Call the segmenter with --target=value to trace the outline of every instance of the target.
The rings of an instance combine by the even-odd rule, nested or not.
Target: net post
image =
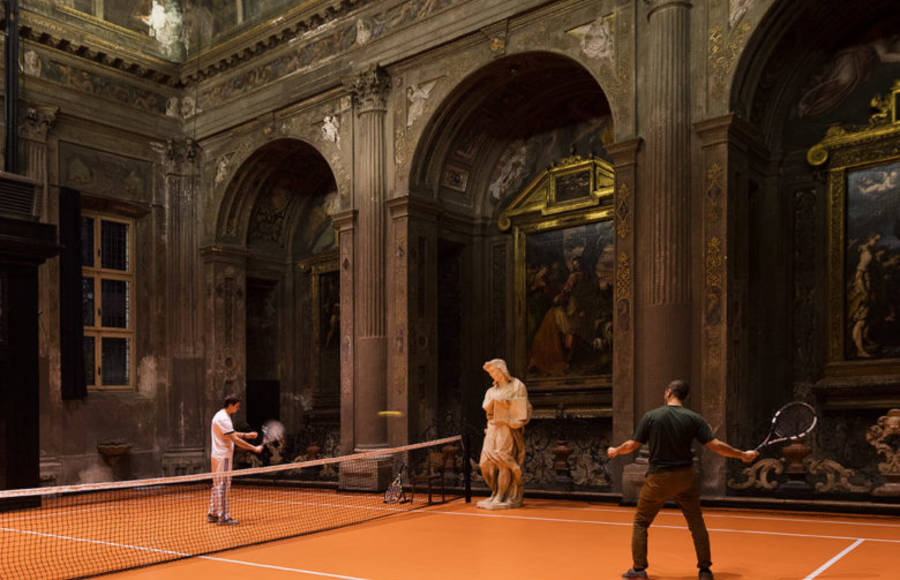
[[[470,451],[470,439],[468,434],[464,434],[462,440],[463,454],[462,452],[464,484],[465,503],[471,503],[471,474]]]

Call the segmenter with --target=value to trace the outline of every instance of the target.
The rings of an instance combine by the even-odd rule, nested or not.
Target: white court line
[[[428,514],[462,516],[473,517],[500,518],[556,522],[563,523],[573,523],[627,527],[633,526],[632,522],[613,522],[589,520],[576,520],[560,518],[550,518],[527,516],[519,516],[495,514],[486,514],[455,512],[436,510],[419,510],[417,513]],[[709,532],[738,533],[757,535],[766,535],[823,539],[855,540],[860,538],[855,537],[822,535],[756,530],[740,530],[724,528],[708,528]],[[864,540],[873,542],[892,543],[900,544],[900,540],[873,538],[861,538]],[[657,525],[653,528],[688,530],[686,526]]]
[[[805,578],[803,580],[811,580],[815,578],[830,567],[844,556],[862,543],[863,543],[864,539],[857,539],[854,543],[843,550]]]
[[[226,563],[250,566],[275,570],[290,572],[302,573],[307,574],[347,580],[368,580],[363,578],[309,570],[285,567],[273,565],[237,560],[206,556],[198,556],[199,559],[209,560]]]
[[[77,542],[102,545],[163,554],[180,557],[194,557],[207,560],[256,567],[321,576],[346,580],[368,580],[363,578],[302,569],[285,567],[223,558],[211,556],[194,556],[193,554],[147,547],[98,540],[94,540],[54,534],[0,527],[0,531],[6,531]]]
[[[860,522],[798,518],[789,516],[782,518],[771,516],[762,516],[734,515],[710,513],[704,511],[704,518],[744,519],[749,520],[814,523],[825,524],[900,528],[900,524],[865,522]],[[570,507],[564,506],[556,507],[532,506],[537,509],[541,509],[579,511],[591,511],[611,513],[624,513],[622,514],[634,513],[634,509],[593,508],[579,507]],[[658,515],[665,516],[681,516],[681,512],[671,512],[661,511]]]

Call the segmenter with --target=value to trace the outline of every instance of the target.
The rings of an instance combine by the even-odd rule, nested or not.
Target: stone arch
[[[770,148],[780,149],[781,129],[787,120],[797,112],[787,109],[799,99],[800,83],[819,72],[841,47],[857,38],[862,43],[871,42],[877,32],[899,27],[895,3],[888,0],[876,0],[864,3],[850,3],[837,0],[816,1],[776,0],[767,10],[754,30],[738,60],[732,80],[729,99],[730,109],[756,127],[759,134]]]
[[[481,190],[472,201],[480,214],[486,212],[484,192],[487,179],[487,166],[497,161],[512,134],[490,135],[491,129],[499,130],[505,113],[508,120],[547,119],[548,126],[559,126],[571,122],[606,115],[609,123],[600,129],[606,144],[613,139],[615,124],[611,102],[601,86],[595,71],[565,52],[529,51],[508,55],[477,67],[462,78],[435,109],[418,138],[409,171],[409,188],[412,195],[440,199],[446,190],[448,164],[453,167],[465,166],[465,156],[480,160],[479,166],[458,179],[456,190]],[[513,136],[541,130],[539,126],[525,127],[515,123]],[[468,138],[478,142],[470,141],[462,155],[452,150]],[[485,121],[491,122],[486,135],[478,136],[478,125],[485,126]],[[568,101],[571,111],[562,111]],[[580,154],[590,154],[589,150],[579,150]],[[464,188],[458,180],[467,182]],[[578,107],[589,110],[574,111]]]
[[[218,389],[244,387],[246,421],[255,426],[267,418],[279,418],[286,426],[290,445],[281,451],[298,455],[314,438],[323,444],[339,440],[337,417],[339,368],[329,362],[327,368],[320,355],[316,322],[320,317],[315,298],[320,281],[333,282],[329,287],[333,295],[339,291],[335,275],[329,276],[328,264],[336,261],[337,246],[332,217],[339,206],[336,176],[322,152],[306,140],[283,137],[268,141],[241,157],[235,152],[234,160],[240,162],[226,186],[218,206],[213,243],[204,253],[210,281],[208,318],[214,330],[208,357]],[[309,417],[314,413],[328,421],[311,424]]]
[[[232,160],[237,167],[225,188],[217,214],[215,234],[216,242],[246,247],[263,237],[283,247],[298,224],[309,196],[291,196],[285,200],[282,184],[291,177],[292,172],[303,172],[304,188],[314,193],[322,193],[322,188],[336,191],[337,185],[333,168],[327,159],[313,146],[303,140],[292,138],[280,138],[267,142],[248,153],[241,159]],[[257,236],[253,231],[254,221],[264,212],[268,213],[267,219],[271,222],[268,235]],[[260,207],[270,200],[272,208]]]
[[[410,332],[415,348],[410,358],[410,385],[423,385],[410,402],[419,407],[411,412],[410,432],[415,439],[464,430],[477,434],[484,412],[479,408],[482,361],[495,357],[506,358],[512,371],[528,380],[529,358],[516,337],[522,280],[527,275],[521,236],[498,228],[496,217],[552,164],[561,162],[569,168],[576,163],[570,145],[577,145],[574,154],[612,159],[607,150],[615,135],[613,110],[596,72],[568,53],[545,51],[527,51],[508,55],[474,67],[446,93],[423,125],[410,161],[408,177],[410,195],[406,235],[410,263],[409,311],[426,314],[410,318]],[[593,281],[606,277],[601,256],[616,243],[610,229],[598,230],[609,225],[612,213],[564,224],[560,216],[572,218],[576,212],[562,209],[552,217],[530,216],[553,230],[554,247],[563,248],[566,235],[571,248],[581,243],[593,259],[584,274]],[[591,383],[564,404],[597,412],[594,402],[610,393]],[[562,400],[548,394],[539,404],[541,413],[550,414]],[[581,261],[564,256],[554,265],[577,270]],[[585,294],[606,292],[612,286],[584,284]],[[584,334],[568,342],[571,353],[577,345],[587,345]],[[579,350],[577,365],[594,354]],[[528,314],[540,323],[547,311]],[[594,317],[585,327],[596,330]],[[538,482],[545,474],[530,473]],[[550,393],[547,379],[541,388]],[[602,202],[611,205],[611,195]]]

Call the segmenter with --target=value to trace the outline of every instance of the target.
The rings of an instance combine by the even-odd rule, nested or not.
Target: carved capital
[[[391,79],[385,70],[380,67],[374,66],[368,70],[352,79],[348,85],[359,108],[359,113],[381,110],[385,110],[387,98],[391,85]]]
[[[170,163],[176,164],[188,162],[193,163],[197,161],[201,149],[199,143],[190,137],[179,137],[167,139],[165,152],[166,160]]]
[[[55,124],[59,110],[59,107],[41,106],[28,106],[25,111],[19,129],[21,138],[42,142],[46,142],[47,136],[49,132]]]
[[[648,7],[648,20],[656,11],[669,6],[676,6],[689,9],[692,5],[690,0],[644,0],[645,5]]]

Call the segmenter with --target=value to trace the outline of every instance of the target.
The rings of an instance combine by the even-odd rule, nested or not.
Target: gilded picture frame
[[[614,175],[612,166],[604,160],[574,156],[556,163],[533,180],[501,214],[498,223],[501,230],[512,229],[514,262],[514,347],[518,372],[527,385],[535,404],[535,415],[551,417],[561,408],[568,414],[586,417],[611,415],[613,293],[615,244],[613,195]]]
[[[828,215],[827,376],[896,374],[900,372],[900,263],[900,120],[897,109],[900,95],[900,79],[887,95],[874,97],[871,102],[875,111],[866,127],[854,129],[831,127],[823,140],[808,151],[807,159],[810,164],[824,169],[827,176]]]

